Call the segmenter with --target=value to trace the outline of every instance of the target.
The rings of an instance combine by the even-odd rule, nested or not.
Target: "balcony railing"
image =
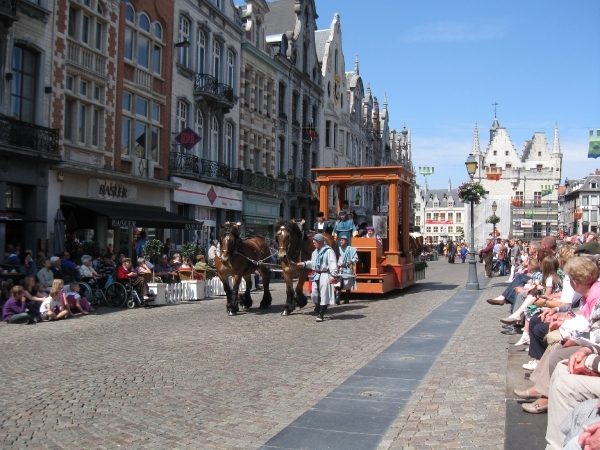
[[[194,92],[200,94],[208,94],[217,101],[226,103],[232,106],[237,100],[232,87],[223,83],[219,83],[218,79],[211,75],[207,74],[202,74],[196,73],[194,79]]]
[[[18,120],[4,115],[0,115],[0,144],[5,145],[33,150],[54,155],[59,155],[59,130],[45,127]]]
[[[285,174],[279,174],[278,178],[267,176],[244,169],[232,168],[226,164],[210,160],[202,159],[194,155],[177,152],[170,152],[169,170],[171,173],[176,172],[181,172],[193,174],[214,179],[222,180],[248,188],[266,191],[279,192],[288,192],[310,196],[311,192],[311,186],[309,181],[304,178],[300,179],[288,180]]]
[[[17,9],[17,0],[0,0],[0,14],[4,14],[8,13],[12,15],[16,15]]]
[[[254,188],[259,190],[278,191],[278,180],[274,178],[254,173],[248,170],[238,169],[232,169],[232,181],[246,187]]]
[[[306,195],[310,195],[311,189],[310,183],[307,179],[303,178],[301,179],[295,179],[291,181],[290,182],[290,192],[302,194]]]
[[[231,174],[231,169],[229,165],[219,162],[200,158],[194,155],[177,152],[171,152],[170,157],[169,168],[170,172],[183,172],[195,174],[204,177],[228,181],[232,181]]]

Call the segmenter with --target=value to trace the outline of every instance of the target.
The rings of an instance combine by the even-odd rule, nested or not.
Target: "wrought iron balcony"
[[[301,194],[309,196],[311,191],[310,183],[307,179],[304,178],[300,179],[295,179],[290,181],[289,188],[289,192]]]
[[[0,19],[6,28],[9,28],[14,22],[18,20],[17,11],[17,0],[0,0]]]
[[[194,93],[197,101],[198,100],[202,99],[214,107],[223,109],[225,113],[229,111],[232,106],[237,102],[237,98],[234,94],[233,88],[227,84],[219,83],[218,79],[211,75],[207,74],[201,74],[197,73],[194,77]]]
[[[281,180],[259,174],[254,173],[248,170],[238,169],[231,169],[232,177],[232,182],[236,183],[248,188],[252,188],[260,190],[274,191],[278,191],[278,186]]]
[[[181,172],[193,174],[203,177],[227,181],[232,181],[231,169],[229,165],[219,162],[200,158],[194,155],[177,152],[170,152],[169,170],[171,173],[176,172]]]
[[[0,115],[0,145],[15,147],[32,150],[53,155],[59,155],[59,130],[45,127],[18,120],[4,115]]]

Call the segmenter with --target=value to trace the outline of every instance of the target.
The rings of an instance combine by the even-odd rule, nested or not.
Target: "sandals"
[[[529,389],[523,391],[519,391],[515,389],[513,390],[514,394],[523,399],[530,400],[536,400],[542,397],[544,395],[537,393],[538,394],[531,393]]]
[[[522,404],[522,409],[526,412],[533,414],[537,414],[546,413],[548,410],[548,405],[543,405],[539,404],[536,400],[536,402]]]

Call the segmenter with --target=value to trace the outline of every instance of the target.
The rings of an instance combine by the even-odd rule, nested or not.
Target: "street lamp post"
[[[493,238],[493,242],[496,243],[496,223],[494,219],[493,224],[493,235],[492,233]],[[495,200],[492,204],[492,209],[494,218],[496,217],[497,205],[497,204]]]
[[[470,200],[470,209],[471,235],[469,253],[470,257],[469,262],[469,266],[468,279],[466,285],[466,290],[479,290],[479,286],[476,266],[474,242],[474,202]],[[477,161],[473,155],[474,154],[470,154],[465,163],[467,171],[472,181],[477,169],[478,165]]]

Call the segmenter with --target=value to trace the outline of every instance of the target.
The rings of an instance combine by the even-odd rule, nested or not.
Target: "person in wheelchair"
[[[103,277],[95,271],[91,264],[92,262],[92,257],[89,255],[83,255],[81,258],[81,262],[82,264],[79,268],[79,272],[81,281],[88,283],[92,287],[98,286],[97,280]]]
[[[121,260],[121,264],[116,271],[116,278],[118,282],[126,286],[130,282],[132,287],[133,287],[144,301],[144,302],[149,301],[155,297],[155,293],[149,293],[148,286],[144,279],[136,272],[132,270],[132,263],[131,259],[126,257]]]

